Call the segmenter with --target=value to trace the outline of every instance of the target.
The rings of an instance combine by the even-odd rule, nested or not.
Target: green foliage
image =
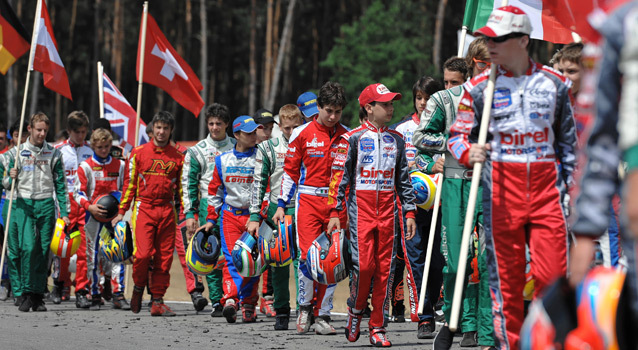
[[[321,65],[333,71],[331,79],[340,82],[345,88],[349,101],[343,115],[342,124],[354,126],[358,126],[358,95],[367,85],[379,82],[383,83],[392,91],[401,92],[404,97],[401,101],[395,102],[394,123],[406,115],[414,112],[412,101],[412,86],[421,76],[436,71],[431,66],[430,51],[432,38],[428,31],[421,29],[425,14],[416,2],[405,0],[391,0],[387,6],[380,0],[375,0],[360,18],[351,24],[341,26],[341,37],[337,39],[335,45]]]

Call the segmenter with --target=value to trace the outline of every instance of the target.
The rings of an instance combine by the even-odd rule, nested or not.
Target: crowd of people
[[[256,321],[258,311],[275,319],[274,330],[287,330],[294,307],[296,333],[337,334],[331,315],[336,284],[318,283],[308,252],[322,232],[347,235],[350,291],[345,335],[348,341],[357,342],[363,317],[368,316],[369,342],[378,347],[392,346],[385,329],[392,322],[405,322],[404,279],[409,291],[408,308],[418,339],[434,339],[434,349],[450,349],[455,334],[449,326],[474,163],[483,163],[477,205],[474,213],[460,319],[461,347],[517,349],[529,300],[568,271],[568,251],[574,244],[568,222],[578,166],[578,137],[589,128],[574,117],[573,106],[581,88],[583,44],[569,44],[556,53],[549,67],[536,62],[527,54],[532,25],[528,16],[515,6],[496,9],[464,58],[450,57],[442,67],[444,85],[429,76],[420,77],[411,89],[414,112],[393,126],[394,102],[404,98],[379,82],[368,85],[358,96],[360,125],[351,130],[339,123],[348,98],[341,84],[327,81],[318,91],[301,93],[295,104],[284,104],[276,114],[266,109],[234,118],[227,107],[216,102],[206,109],[207,137],[188,149],[170,140],[177,123],[169,112],[157,112],[146,130],[152,140],[127,154],[115,144],[107,121],[96,121],[88,143],[89,118],[79,110],[67,116],[68,138],[54,145],[45,141],[51,123],[44,113],[33,114],[28,123],[11,127],[11,144],[0,131],[3,152],[0,168],[6,193],[16,184],[8,233],[7,275],[2,280],[0,300],[13,296],[19,311],[45,311],[45,292],[55,305],[68,299],[74,284],[76,307],[97,310],[109,300],[115,308],[140,313],[145,289],[151,297],[150,312],[152,316],[176,316],[163,299],[169,284],[173,254],[176,249],[195,311],[202,311],[211,301],[212,317],[224,317],[228,323]],[[290,266],[266,266],[261,276],[244,277],[232,259],[233,249],[245,232],[257,238],[264,220],[274,227],[287,216],[293,217],[297,245],[293,268],[297,299],[291,306]],[[575,239],[579,243],[572,285],[576,286],[594,257],[607,266],[626,266],[631,272],[635,263],[620,246],[620,221],[607,219],[608,211],[619,214],[619,206],[606,197],[599,231],[587,231],[588,208],[580,210]],[[121,222],[130,210],[134,244],[132,256],[132,296],[129,303],[123,295],[125,264],[100,255],[100,237]],[[205,278],[190,271],[186,252],[192,236],[202,230],[216,234],[222,247],[218,264]],[[81,233],[74,282],[69,271],[70,258],[50,257],[49,246],[57,217]],[[421,204],[411,179],[417,172],[441,181],[425,191],[442,191],[441,210],[434,230],[430,230],[434,210]],[[497,71],[486,144],[477,142],[491,69]],[[424,305],[418,305],[430,232],[435,234]],[[111,217],[95,198],[118,192],[119,211]],[[585,182],[601,172],[589,164]],[[49,274],[55,282],[50,292],[46,284]],[[16,146],[20,126],[25,136]],[[208,287],[208,299],[203,296],[204,280]],[[581,191],[592,197],[591,187]],[[591,238],[603,234],[596,244]],[[443,323],[437,333],[436,321]]]

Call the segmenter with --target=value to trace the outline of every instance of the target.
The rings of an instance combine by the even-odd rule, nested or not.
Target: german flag
[[[25,29],[6,0],[0,0],[0,73],[5,74],[13,63],[21,56],[29,50],[30,46],[30,39]]]

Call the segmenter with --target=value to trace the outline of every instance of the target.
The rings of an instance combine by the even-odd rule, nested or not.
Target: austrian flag
[[[51,22],[45,2],[42,0],[38,0],[38,10],[36,14],[31,48],[32,52],[30,56],[31,60],[29,63],[29,70],[37,70],[44,74],[44,86],[72,100],[69,82],[64,66],[58,53],[57,46],[53,33]]]
[[[143,82],[156,86],[162,89],[175,99],[178,103],[191,112],[197,117],[203,106],[204,102],[199,94],[203,87],[198,78],[190,67],[179,55],[171,45],[163,34],[155,21],[151,15],[147,14],[147,20],[146,39],[144,51],[144,63]],[[143,31],[141,29],[138,50],[136,74],[139,78],[142,35]]]

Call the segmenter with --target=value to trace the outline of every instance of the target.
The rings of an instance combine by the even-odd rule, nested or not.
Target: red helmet
[[[351,256],[350,241],[346,238],[343,230],[335,230],[331,233],[324,232],[314,240],[307,253],[307,260],[310,267],[312,278],[316,281],[323,284],[335,284],[346,278],[351,267]]]
[[[119,202],[117,198],[110,194],[104,194],[99,196],[94,199],[92,204],[101,205],[107,212],[106,217],[94,216],[95,219],[101,222],[110,222],[118,213]]]
[[[259,231],[259,247],[261,255],[265,263],[269,264],[276,267],[287,266],[296,258],[296,252],[295,233],[291,215],[286,215],[283,221],[278,224],[275,229],[266,221],[262,222]]]

